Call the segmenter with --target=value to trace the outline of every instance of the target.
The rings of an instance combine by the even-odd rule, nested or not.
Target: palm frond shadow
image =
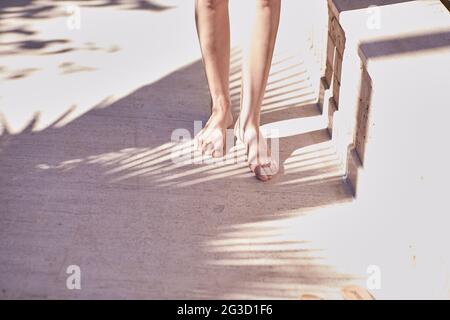
[[[82,297],[186,298],[257,297],[280,298],[295,298],[306,289],[310,292],[333,290],[350,280],[349,276],[337,272],[322,262],[320,250],[288,233],[290,219],[306,213],[313,208],[349,201],[350,195],[338,176],[317,176],[324,169],[315,167],[329,154],[328,137],[323,129],[281,139],[280,149],[292,175],[287,174],[267,184],[258,183],[250,174],[244,163],[225,165],[182,163],[175,164],[172,160],[173,152],[183,144],[171,141],[174,130],[181,129],[193,136],[193,121],[208,118],[209,97],[201,61],[196,61],[156,82],[143,87],[116,102],[100,105],[62,127],[56,125],[36,133],[31,129],[19,134],[3,136],[0,141],[2,190],[0,200],[3,205],[0,255],[3,265],[21,264],[28,277],[12,269],[5,269],[2,275],[3,296],[8,297],[70,297],[74,294],[59,285],[66,275],[61,267],[76,262],[86,273]],[[296,107],[271,110],[271,103],[264,106],[263,121],[280,120],[285,112],[291,115],[318,115],[312,105],[299,102]],[[293,97],[292,101],[273,103],[279,109],[285,103],[297,103]],[[29,236],[16,238],[17,232],[26,231]],[[288,95],[294,86],[287,86]]]

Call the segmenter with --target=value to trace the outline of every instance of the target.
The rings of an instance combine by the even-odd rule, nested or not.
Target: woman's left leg
[[[269,180],[278,170],[278,164],[272,160],[265,140],[260,131],[260,118],[261,108],[272,60],[278,28],[280,16],[281,0],[256,0],[256,18],[251,41],[250,48],[243,64],[242,81],[241,113],[235,127],[235,135],[247,146],[247,156],[250,168],[255,174],[257,178],[263,181]]]

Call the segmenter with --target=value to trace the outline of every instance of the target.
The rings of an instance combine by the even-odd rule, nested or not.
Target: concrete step
[[[380,221],[399,220],[397,225],[404,225],[405,214],[399,214],[408,212],[408,226],[403,230],[391,230],[415,245],[419,244],[428,250],[433,250],[448,242],[448,232],[441,226],[448,225],[445,187],[450,177],[447,167],[450,162],[446,129],[450,112],[450,94],[447,83],[450,70],[450,14],[441,1],[364,0],[360,1],[340,0],[328,0],[328,27],[325,68],[321,82],[319,103],[323,112],[329,115],[329,129],[340,158],[346,169],[348,182],[352,187],[358,202],[367,204],[367,208],[384,208],[387,212],[380,212]],[[442,251],[429,258],[438,265],[437,261],[450,261],[443,246]],[[417,288],[411,288],[411,293],[420,296]],[[420,289],[432,289],[428,284]],[[433,229],[433,235],[425,231]],[[449,289],[441,289],[440,294]]]
[[[356,193],[357,189],[357,175],[363,165],[366,169],[371,160],[366,154],[371,152],[369,144],[376,130],[372,113],[373,107],[373,99],[385,99],[380,104],[387,108],[394,108],[406,107],[405,113],[415,115],[414,110],[424,110],[415,102],[423,101],[423,97],[429,93],[433,95],[427,101],[442,104],[435,99],[436,89],[443,88],[444,82],[434,81],[430,82],[430,75],[440,77],[435,73],[442,70],[436,62],[441,61],[441,67],[449,66],[446,53],[450,43],[449,33],[450,25],[446,8],[438,1],[379,1],[379,6],[368,7],[374,1],[358,2],[358,6],[352,1],[337,0],[329,1],[330,17],[330,38],[335,43],[331,89],[332,102],[328,108],[330,116],[339,109],[339,105],[346,104],[338,116],[343,120],[332,131],[338,134],[338,144],[342,145],[344,153],[347,145],[348,176]],[[396,130],[401,130],[403,114],[402,112],[394,122]],[[413,86],[419,89],[415,93],[405,84],[412,78]],[[405,17],[409,17],[415,23],[403,23]],[[422,69],[416,65],[423,61]],[[393,90],[387,98],[388,88]],[[426,74],[419,74],[421,69]],[[381,108],[377,107],[377,114]],[[429,59],[423,57],[428,55]]]

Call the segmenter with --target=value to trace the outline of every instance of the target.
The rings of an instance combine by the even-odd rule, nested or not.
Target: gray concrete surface
[[[171,131],[178,127],[192,130],[194,119],[207,119],[209,98],[200,61],[170,74],[156,83],[141,88],[106,108],[96,108],[61,128],[51,127],[41,131],[2,137],[0,164],[2,168],[0,194],[1,209],[0,274],[1,297],[7,298],[194,298],[248,297],[293,298],[310,291],[325,293],[336,288],[349,278],[345,275],[335,273],[332,268],[321,264],[319,251],[306,249],[301,238],[277,241],[284,231],[276,226],[248,227],[245,232],[239,232],[241,226],[303,214],[304,208],[314,208],[349,200],[350,196],[340,177],[339,168],[321,168],[281,175],[267,184],[261,183],[248,174],[244,163],[228,166],[230,173],[220,174],[221,167],[210,165],[207,171],[192,172],[207,165],[191,165],[174,167],[170,159],[151,164],[169,152],[156,149],[170,142]],[[297,150],[297,165],[302,167],[302,149],[318,143],[325,144],[329,139],[325,128],[279,140],[284,162]],[[65,286],[67,265],[79,264],[82,274],[82,290],[70,291]],[[324,172],[332,173],[329,179],[313,179],[305,183],[283,184],[295,179],[315,176]],[[297,106],[297,113],[317,113],[316,106]],[[320,158],[320,153],[313,150],[309,153]],[[237,250],[217,250],[228,246]],[[276,117],[266,112],[264,118]]]

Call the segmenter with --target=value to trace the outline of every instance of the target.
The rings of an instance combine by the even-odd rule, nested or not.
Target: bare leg
[[[210,118],[204,127],[195,138],[195,143],[199,150],[214,157],[218,157],[223,156],[225,135],[228,127],[232,125],[233,119],[231,112],[231,107],[229,87],[230,51],[230,31],[228,7],[228,0],[196,0],[196,18],[197,30],[203,57],[211,98],[211,108],[212,113]]]
[[[281,0],[256,0],[257,4],[256,19],[251,44],[248,55],[244,61],[242,77],[243,81],[241,103],[241,113],[235,127],[235,133],[240,140],[247,146],[247,156],[250,168],[255,174],[258,179],[265,181],[270,179],[278,170],[278,165],[270,158],[270,154],[265,140],[260,132],[260,118],[261,106],[264,95],[270,69],[279,24]]]

